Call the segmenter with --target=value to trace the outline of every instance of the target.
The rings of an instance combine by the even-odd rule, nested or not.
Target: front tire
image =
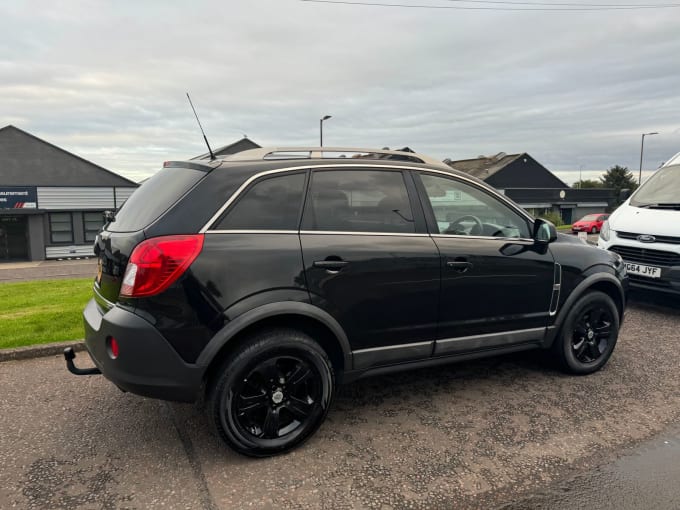
[[[591,234],[595,234],[598,233],[598,228],[595,226],[594,225],[591,229]]]
[[[250,338],[226,360],[208,393],[207,404],[208,416],[220,436],[231,448],[247,456],[264,457],[286,452],[300,445],[317,430],[326,417],[333,397],[335,381],[332,365],[325,351],[307,335],[295,330],[277,329],[260,333]]]
[[[597,291],[592,291],[579,298],[568,313],[558,336],[553,343],[552,352],[554,357],[562,369],[567,373],[583,375],[598,371],[606,364],[612,354],[618,338],[620,319],[618,310],[614,302],[607,294]]]

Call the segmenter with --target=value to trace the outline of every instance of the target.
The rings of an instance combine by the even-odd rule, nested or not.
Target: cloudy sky
[[[440,158],[465,159],[488,153],[526,151],[570,183],[577,180],[580,166],[585,177],[595,176],[617,163],[638,171],[641,132],[661,132],[645,140],[645,169],[651,170],[680,150],[680,2],[669,8],[583,11],[493,10],[499,7],[525,9],[528,3],[595,5],[584,0],[527,0],[522,3],[438,0],[369,1],[448,8],[381,7],[287,0],[203,1],[0,1],[0,127],[10,123],[136,181],[156,171],[164,160],[188,158],[206,151],[184,93],[189,90],[213,148],[236,141],[245,134],[262,145],[318,145],[319,116],[333,115],[324,125],[325,145],[410,147]],[[597,4],[662,4],[648,0],[600,0]]]

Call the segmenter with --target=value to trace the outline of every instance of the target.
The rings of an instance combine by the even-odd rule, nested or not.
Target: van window
[[[662,208],[680,208],[680,165],[673,165],[659,170],[654,174],[635,192],[630,201],[630,205],[637,207]]]

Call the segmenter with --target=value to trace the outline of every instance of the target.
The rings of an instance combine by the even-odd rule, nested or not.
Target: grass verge
[[[555,228],[559,231],[571,230],[572,225],[570,224],[568,225],[562,225]]]
[[[84,336],[82,312],[87,302],[92,295],[92,278],[81,279],[47,280],[0,284],[0,348],[9,348],[80,339]]]

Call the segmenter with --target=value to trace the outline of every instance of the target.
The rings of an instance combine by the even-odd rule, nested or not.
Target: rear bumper
[[[92,360],[106,378],[125,391],[149,397],[175,401],[192,402],[196,400],[201,391],[203,371],[201,367],[185,363],[162,335],[150,323],[133,313],[115,306],[104,314],[92,298],[83,312],[85,331],[85,344]],[[107,337],[115,337],[119,346],[119,355],[115,360],[108,354]]]

